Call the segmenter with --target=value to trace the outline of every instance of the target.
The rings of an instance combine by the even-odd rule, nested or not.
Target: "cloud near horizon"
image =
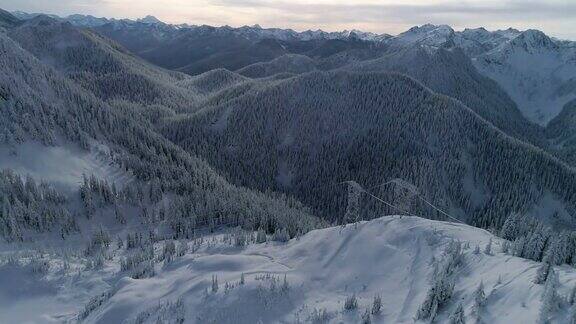
[[[10,10],[21,10],[29,12],[41,12],[65,15],[76,13],[118,18],[136,18],[151,14],[166,22],[180,23],[240,26],[258,24],[267,27],[293,28],[297,30],[322,29],[329,31],[348,29],[357,29],[381,33],[397,34],[413,26],[428,23],[449,25],[456,29],[473,28],[482,26],[488,29],[502,29],[510,27],[521,29],[536,28],[556,37],[576,40],[576,1],[572,0],[483,0],[404,0],[267,0],[72,0],[0,0],[0,7]]]

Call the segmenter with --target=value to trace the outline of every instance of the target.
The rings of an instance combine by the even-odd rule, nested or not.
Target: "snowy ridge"
[[[544,125],[560,113],[565,104],[576,98],[576,89],[573,85],[576,74],[576,48],[568,46],[564,43],[559,43],[538,30],[527,30],[487,52],[474,59],[475,66],[482,73],[498,82],[516,103],[525,116],[534,122]]]
[[[233,27],[228,26],[214,27],[205,25],[177,24],[166,23],[151,15],[134,20],[130,19],[101,18],[89,15],[75,14],[64,17],[53,15],[47,15],[53,18],[69,22],[80,27],[98,27],[108,24],[116,25],[118,29],[123,27],[136,28],[140,25],[156,26],[161,29],[167,28],[172,30],[213,28],[224,31],[231,31],[249,39],[261,39],[272,38],[285,41],[296,40],[305,41],[323,39],[348,39],[353,38],[366,41],[387,43],[402,46],[420,44],[418,45],[439,46],[452,42],[473,54],[481,54],[475,51],[480,46],[483,52],[492,49],[506,41],[511,40],[523,33],[513,27],[503,30],[489,31],[482,27],[471,29],[466,28],[462,31],[456,31],[447,25],[439,25],[427,24],[412,27],[407,31],[394,36],[386,33],[380,33],[367,32],[355,29],[330,32],[319,30],[308,30],[299,32],[291,29],[273,28],[264,28],[257,24],[251,26]],[[19,19],[28,20],[43,14],[39,13],[28,13],[20,11],[15,11],[11,13]],[[574,42],[556,40],[554,41],[569,44]]]
[[[404,45],[412,45],[419,44],[417,45],[439,46],[443,45],[454,37],[455,31],[450,26],[444,25],[440,25],[438,26],[430,24],[424,24],[426,25],[412,27],[406,32],[402,33],[390,40],[390,43]]]
[[[462,303],[466,321],[473,321],[475,316],[472,311],[474,292],[482,281],[486,300],[479,312],[483,320],[492,323],[536,323],[544,286],[533,283],[539,263],[526,260],[500,253],[502,241],[485,231],[465,225],[404,216],[390,216],[371,221],[314,231],[285,243],[270,242],[239,247],[228,241],[229,236],[220,234],[187,243],[191,250],[171,261],[155,264],[155,277],[144,279],[130,279],[118,267],[125,249],[112,247],[114,257],[100,271],[85,271],[73,276],[81,260],[71,260],[68,271],[62,269],[62,261],[55,257],[49,261],[50,269],[43,276],[22,271],[16,275],[14,263],[0,266],[1,279],[10,273],[16,294],[15,301],[27,305],[27,311],[11,307],[14,301],[0,294],[0,321],[5,322],[72,320],[84,308],[85,323],[117,323],[144,318],[144,323],[152,323],[159,317],[171,323],[182,317],[185,323],[202,323],[311,322],[316,319],[324,319],[326,323],[358,322],[367,308],[372,308],[374,296],[381,295],[383,308],[371,318],[374,323],[413,323],[430,286],[435,260],[442,260],[447,246],[454,240],[462,242],[463,250],[462,264],[456,272],[454,293],[446,305],[438,311],[437,322],[446,322],[449,315]],[[560,283],[558,294],[565,297],[576,280],[576,271],[569,267],[559,267]],[[359,308],[344,311],[344,300],[354,295]],[[84,306],[90,298],[104,293],[98,303],[88,308]],[[32,282],[37,282],[34,295],[19,295],[22,290],[31,288]],[[564,320],[566,314],[561,311],[553,313],[555,323]],[[474,251],[477,245],[483,250],[491,242],[493,250],[479,253]],[[161,254],[163,243],[156,243],[156,253]],[[218,283],[214,289],[213,276]]]
[[[229,26],[216,27],[214,28],[225,30],[233,30],[237,33],[249,39],[259,39],[272,38],[282,40],[300,40],[305,41],[319,39],[342,39],[355,38],[370,41],[381,41],[392,37],[387,34],[379,34],[354,30],[346,30],[338,32],[327,32],[320,30],[310,30],[298,32],[291,29],[269,28],[263,28],[257,24],[252,26],[243,26],[238,28],[234,28]],[[49,15],[50,17],[69,22],[80,27],[97,27],[110,24],[127,27],[128,26],[135,27],[139,24],[158,26],[162,28],[168,28],[176,30],[183,29],[194,29],[208,27],[210,26],[182,24],[168,24],[151,15],[134,20],[128,19],[100,18],[89,15],[74,14],[65,17],[61,17],[54,15]],[[16,11],[11,13],[18,18],[24,20],[28,20],[43,14],[37,13],[27,13],[20,11]]]

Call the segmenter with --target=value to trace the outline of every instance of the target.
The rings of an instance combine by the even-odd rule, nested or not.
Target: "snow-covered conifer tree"
[[[558,309],[559,305],[559,300],[557,292],[558,280],[558,276],[556,272],[551,268],[549,273],[544,286],[544,290],[541,299],[541,304],[539,312],[538,323],[548,323],[554,312]]]
[[[372,323],[371,318],[371,314],[369,309],[367,308],[364,313],[363,313],[361,318],[362,320],[362,324],[370,324]]]
[[[212,275],[212,282],[211,289],[212,293],[216,293],[217,292],[219,288],[217,275]]]
[[[358,302],[355,294],[353,294],[345,299],[344,306],[344,310],[347,311],[354,310],[358,308]]]
[[[380,295],[375,295],[373,300],[371,312],[374,315],[376,315],[380,313],[381,312],[382,304],[382,300]]]
[[[488,255],[492,255],[492,238],[490,238],[489,241],[486,246],[484,250],[484,253]]]
[[[461,303],[460,302],[454,312],[450,315],[449,319],[449,323],[452,324],[465,324],[465,316],[463,307]]]
[[[534,282],[538,284],[542,284],[546,282],[550,272],[553,271],[552,266],[552,265],[549,260],[549,258],[545,258],[541,263],[540,267],[538,268]]]

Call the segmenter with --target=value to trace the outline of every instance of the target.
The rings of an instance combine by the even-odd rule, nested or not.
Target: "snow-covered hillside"
[[[30,176],[39,182],[46,181],[52,184],[58,189],[68,193],[77,191],[83,180],[83,175],[93,175],[121,187],[131,180],[129,175],[111,162],[107,148],[95,146],[91,151],[82,150],[76,145],[66,143],[59,146],[45,146],[37,142],[29,141],[10,148],[5,145],[0,145],[0,169],[10,169],[23,177]]]
[[[0,266],[0,285],[10,288],[0,290],[0,322],[13,323],[20,322],[41,323],[74,321],[79,316],[85,323],[156,323],[158,317],[166,323],[174,323],[181,319],[188,323],[358,323],[367,309],[371,313],[375,296],[381,296],[382,309],[370,318],[375,323],[413,323],[435,277],[440,276],[442,263],[448,256],[445,251],[457,241],[461,242],[463,256],[453,275],[455,284],[452,296],[438,311],[437,322],[447,322],[449,316],[461,303],[467,320],[472,323],[475,292],[482,282],[486,299],[478,311],[480,316],[486,323],[535,323],[541,308],[544,286],[533,283],[540,264],[501,253],[503,241],[480,229],[461,224],[433,221],[416,217],[390,216],[371,221],[314,231],[285,243],[276,242],[235,244],[243,241],[238,233],[210,235],[189,242],[178,241],[174,252],[162,253],[171,245],[161,241],[155,244],[155,277],[132,279],[127,271],[121,271],[121,263],[126,263],[127,247],[118,247],[115,240],[108,249],[110,257],[99,270],[84,270],[87,262],[80,256],[64,258],[49,252],[44,252],[44,260],[37,257],[29,264],[32,253],[23,253]],[[558,302],[562,304],[576,281],[576,271],[568,266],[556,268],[560,281]],[[567,315],[565,311],[552,311],[554,322],[563,322]],[[350,309],[345,311],[345,302],[348,297]],[[491,243],[491,252],[486,251],[486,246]],[[356,297],[357,309],[352,301]]]

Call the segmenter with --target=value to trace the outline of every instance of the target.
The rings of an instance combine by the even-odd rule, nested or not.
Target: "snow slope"
[[[72,144],[64,144],[57,146],[46,146],[40,143],[29,141],[10,148],[6,146],[0,146],[0,169],[10,169],[22,176],[30,176],[38,181],[46,181],[65,191],[76,191],[82,182],[84,174],[88,176],[94,175],[100,179],[104,179],[121,187],[131,180],[131,176],[110,162],[110,158],[106,154],[106,148],[93,147],[90,151],[85,151]]]
[[[156,276],[146,279],[131,279],[119,270],[118,260],[125,251],[113,245],[113,259],[105,262],[104,269],[80,271],[82,261],[80,257],[69,259],[70,269],[62,270],[61,257],[52,256],[50,270],[46,275],[32,274],[25,261],[0,266],[0,322],[18,322],[43,323],[72,321],[91,297],[106,293],[86,317],[85,323],[154,323],[159,318],[170,324],[183,317],[186,323],[306,323],[316,320],[332,323],[357,323],[367,307],[371,307],[373,295],[382,295],[383,308],[381,314],[371,318],[376,323],[412,323],[429,287],[434,258],[441,259],[445,246],[454,239],[464,242],[464,262],[458,273],[454,295],[446,308],[441,309],[437,322],[443,323],[459,301],[463,304],[467,320],[471,322],[472,293],[482,281],[488,301],[480,313],[487,323],[536,323],[543,286],[534,284],[533,280],[539,263],[499,253],[501,241],[486,231],[465,225],[428,220],[416,217],[389,216],[367,222],[313,231],[287,243],[271,242],[238,247],[230,243],[228,235],[221,234],[202,238],[188,243],[192,250],[164,266],[160,261],[155,266]],[[565,296],[576,281],[576,270],[560,266],[560,294]],[[353,294],[358,297],[359,310],[343,311],[344,300]],[[483,249],[490,239],[494,239],[492,255],[472,253],[477,244]],[[220,286],[217,292],[211,292],[212,275],[216,276]],[[565,314],[559,311],[553,320],[563,322]],[[286,291],[282,288],[285,275],[289,287]],[[159,254],[162,244],[157,242],[155,251]],[[243,273],[245,284],[239,284]]]

